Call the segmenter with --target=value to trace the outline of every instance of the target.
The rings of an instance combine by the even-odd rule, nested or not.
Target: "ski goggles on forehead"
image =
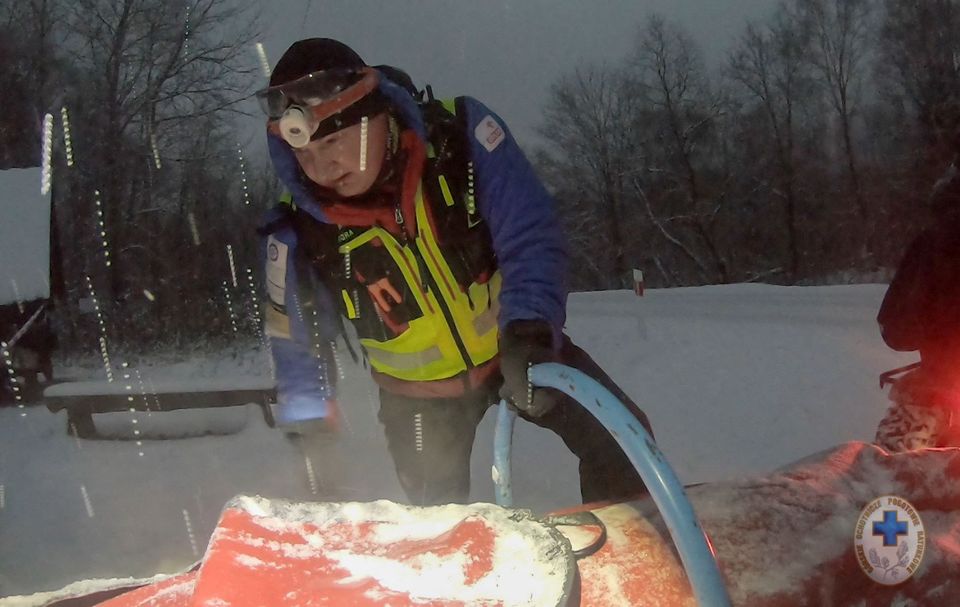
[[[279,120],[291,106],[309,107],[317,118],[321,120],[350,106],[369,94],[376,89],[379,81],[377,72],[372,67],[327,70],[310,73],[292,82],[265,88],[255,94],[262,110],[270,120]]]

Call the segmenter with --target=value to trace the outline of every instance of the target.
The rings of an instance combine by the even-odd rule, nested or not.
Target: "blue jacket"
[[[554,330],[554,342],[558,347],[565,318],[567,260],[563,237],[553,201],[501,118],[476,99],[466,97],[464,101],[470,157],[474,164],[478,210],[489,228],[503,283],[499,298],[501,307],[498,322],[501,329],[512,320],[535,319],[548,321]],[[334,371],[318,363],[309,346],[311,333],[323,343],[336,339],[339,323],[338,312],[328,291],[321,287],[316,290],[316,308],[304,310],[298,294],[303,286],[305,269],[295,267],[296,235],[291,227],[280,221],[282,210],[274,209],[267,215],[266,224],[275,226],[270,236],[285,245],[287,255],[282,271],[285,281],[284,289],[272,286],[271,296],[276,303],[284,306],[290,319],[290,337],[270,337],[276,370],[280,403],[297,396],[331,398],[335,396]],[[301,183],[301,171],[292,151],[281,138],[268,134],[269,151],[277,174],[298,208],[322,223],[330,223],[319,204]],[[406,124],[425,140],[426,130],[418,105],[406,90],[384,77],[379,87]],[[480,139],[489,132],[491,118],[503,131],[503,136],[491,142]],[[266,257],[268,236],[262,248]],[[280,268],[274,267],[276,277]]]

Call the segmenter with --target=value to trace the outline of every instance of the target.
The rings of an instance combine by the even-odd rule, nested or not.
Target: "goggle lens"
[[[255,93],[262,111],[272,120],[279,119],[291,105],[314,106],[319,105],[329,100],[356,83],[363,77],[364,71],[351,69],[349,70],[329,70],[314,72],[296,80],[284,84],[266,88]]]

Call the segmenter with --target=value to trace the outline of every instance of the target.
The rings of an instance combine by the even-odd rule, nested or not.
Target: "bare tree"
[[[886,84],[895,88],[912,111],[920,127],[921,145],[930,148],[949,146],[960,123],[960,27],[960,8],[954,0],[884,0],[882,21],[879,70]]]
[[[23,0],[16,2],[12,2],[0,9],[0,26],[4,31],[4,38],[9,38],[11,46],[16,46],[17,54],[3,59],[5,63],[16,63],[25,84],[31,95],[29,100],[39,115],[46,112],[52,99],[56,94],[56,83],[52,81],[59,60],[56,39],[62,35],[63,4],[62,0]]]
[[[870,49],[872,2],[868,0],[798,0],[799,9],[803,17],[809,21],[812,51],[811,59],[828,92],[831,105],[838,118],[846,163],[846,168],[857,210],[862,221],[867,222],[869,215],[863,193],[857,154],[854,143],[853,122],[863,84],[867,74],[865,63]]]
[[[799,277],[801,256],[798,232],[800,198],[798,188],[797,146],[800,110],[804,97],[810,94],[810,77],[807,60],[804,54],[809,47],[809,30],[783,4],[768,25],[749,24],[731,59],[731,74],[736,81],[741,84],[766,117],[777,170],[775,194],[783,200],[786,222],[788,266],[791,279],[795,281]]]
[[[717,122],[723,114],[722,98],[712,91],[697,46],[684,32],[657,15],[651,15],[641,31],[637,45],[628,62],[632,69],[632,83],[645,102],[644,128],[652,133],[649,156],[657,159],[656,172],[632,180],[634,189],[647,210],[648,217],[662,235],[693,261],[708,282],[729,282],[728,264],[719,249],[713,232],[716,219],[723,206],[722,192],[717,191],[717,181],[710,171],[711,139]],[[671,215],[666,221],[655,215],[644,182],[651,182],[661,191],[659,198],[671,199],[674,190],[681,190],[679,205],[675,204],[660,210]],[[696,246],[684,244],[681,237],[670,233],[665,224],[669,222],[681,223],[690,227]],[[705,251],[708,259],[704,260],[694,251],[699,248]]]
[[[573,251],[584,250],[593,255],[608,256],[610,271],[615,278],[610,286],[622,287],[626,285],[628,232],[625,200],[629,177],[634,168],[637,142],[628,128],[634,99],[624,85],[624,78],[618,70],[604,67],[582,67],[561,78],[552,86],[540,133],[551,143],[541,156],[542,162],[555,178],[553,184],[562,199],[586,220],[570,236],[575,239],[587,234],[591,225],[599,227],[602,234],[599,238],[591,238]]]
[[[879,93],[877,106],[873,109],[873,130],[882,134],[885,197],[882,221],[877,222],[878,232],[885,232],[877,250],[890,262],[895,262],[902,254],[902,248],[921,225],[919,210],[929,202],[930,188],[952,161],[960,143],[960,12],[957,0],[882,0],[877,35],[877,60],[875,64],[875,87]]]
[[[86,134],[92,139],[87,166],[88,179],[102,192],[107,224],[116,250],[126,247],[124,229],[139,205],[153,206],[151,172],[157,170],[154,155],[176,155],[189,146],[199,124],[216,127],[206,118],[236,110],[237,103],[247,95],[255,67],[251,46],[256,34],[256,17],[252,5],[223,0],[203,0],[174,8],[161,0],[79,0],[69,5],[69,45],[81,70],[89,76],[84,94],[91,123]],[[112,265],[109,288],[114,298],[122,294],[122,258]]]
[[[13,163],[23,166],[40,164],[40,136],[42,117],[49,110],[51,101],[58,96],[59,89],[56,75],[61,57],[54,40],[62,34],[62,6],[55,0],[24,0],[0,5],[0,106],[5,109],[6,119],[1,120],[3,141],[0,145],[0,162],[6,165]]]

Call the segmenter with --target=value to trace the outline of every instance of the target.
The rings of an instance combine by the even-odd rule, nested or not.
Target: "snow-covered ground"
[[[127,413],[95,417],[102,430],[130,435],[135,427],[147,435],[207,426],[231,434],[170,440],[80,441],[65,435],[65,414],[53,415],[41,406],[0,409],[0,597],[56,589],[80,578],[142,576],[181,569],[201,554],[225,501],[239,493],[303,500],[402,499],[376,418],[376,390],[361,368],[348,367],[341,394],[346,429],[336,443],[306,445],[266,426],[257,407],[136,415],[137,425]],[[765,473],[816,451],[850,440],[870,440],[887,401],[876,385],[879,372],[913,361],[914,356],[890,352],[880,340],[874,319],[885,287],[881,285],[789,288],[754,284],[650,291],[641,299],[628,292],[577,294],[570,298],[568,331],[648,413],[660,445],[684,482],[715,481]],[[521,421],[515,436],[514,479],[516,503],[543,511],[579,502],[575,460],[554,435]],[[269,365],[259,352],[239,357],[195,358],[170,364],[161,357],[139,371],[153,381],[193,383],[204,378],[227,379],[269,374]],[[478,433],[473,462],[473,499],[492,502],[492,408]]]

